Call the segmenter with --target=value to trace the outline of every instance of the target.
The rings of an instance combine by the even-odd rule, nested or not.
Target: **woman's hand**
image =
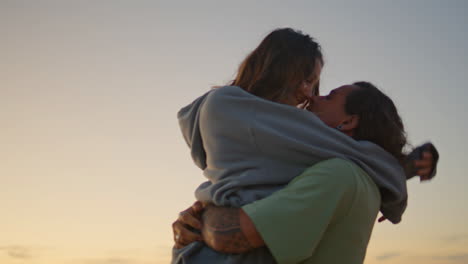
[[[427,150],[424,150],[422,154],[422,159],[414,161],[414,167],[417,169],[416,174],[420,176],[420,180],[422,181],[426,181],[430,179],[431,174],[434,169],[435,164],[434,163],[434,158],[431,152]]]
[[[203,239],[200,231],[202,227],[201,218],[201,214],[204,210],[204,206],[201,202],[197,201],[192,206],[185,210],[179,213],[179,217],[172,225],[174,237],[175,244],[175,248],[179,249],[193,242],[198,241],[202,241]]]
[[[435,146],[431,143],[426,143],[420,146],[419,146],[409,153],[406,159],[404,166],[405,172],[407,179],[411,179],[413,177],[417,175],[420,177],[420,181],[426,181],[432,179],[435,175],[439,158],[439,154]]]

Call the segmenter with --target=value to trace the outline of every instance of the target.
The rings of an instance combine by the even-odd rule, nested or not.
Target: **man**
[[[210,205],[206,206],[202,221],[198,221],[204,208],[199,202],[180,214],[179,219],[173,225],[176,243],[175,247],[180,248],[196,240],[202,240],[214,250],[225,253],[243,253],[266,245],[278,263],[363,263],[367,247],[380,205],[380,192],[368,174],[355,164],[346,160],[335,158],[318,163],[305,171],[289,183],[286,187],[263,199],[239,208],[227,208]],[[432,170],[432,154],[424,151],[422,160],[415,161],[414,165],[420,169],[417,174],[425,178]],[[201,235],[187,228],[187,225],[202,230]]]

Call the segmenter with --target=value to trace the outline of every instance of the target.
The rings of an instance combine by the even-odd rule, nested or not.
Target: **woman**
[[[335,129],[331,129],[307,111],[295,107],[318,93],[319,76],[323,62],[320,46],[309,36],[287,28],[273,31],[260,44],[242,63],[235,79],[230,86],[219,88],[207,93],[179,112],[179,121],[185,139],[191,149],[192,157],[195,162],[204,172],[209,181],[200,185],[195,194],[198,200],[222,206],[238,207],[267,196],[281,188],[306,168],[320,161],[335,157],[340,157],[353,161],[365,170],[373,179],[382,192],[382,202],[381,211],[386,218],[395,223],[399,222],[406,205],[406,177],[400,165],[403,156],[402,151],[406,141],[399,141],[390,151],[367,141],[357,141],[339,132],[358,123],[345,119],[340,120]],[[222,256],[216,255],[202,244],[195,243],[181,250],[175,250],[173,262],[181,260],[192,262],[205,262],[218,258],[233,262],[273,262],[267,250],[261,248],[250,252],[239,260],[234,256]],[[404,139],[404,131],[402,125],[395,136]]]

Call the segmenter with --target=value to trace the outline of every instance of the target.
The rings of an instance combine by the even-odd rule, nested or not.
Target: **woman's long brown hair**
[[[288,28],[281,28],[273,31],[264,38],[258,47],[249,54],[240,65],[238,70],[237,75],[230,85],[238,86],[251,93],[262,98],[280,103],[286,101],[292,96],[303,81],[319,77],[312,75],[318,61],[323,65],[323,58],[320,45],[309,36],[299,31]]]

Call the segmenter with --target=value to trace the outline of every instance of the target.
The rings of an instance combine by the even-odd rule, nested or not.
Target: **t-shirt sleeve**
[[[242,208],[250,218],[278,263],[297,263],[304,260],[313,254],[328,226],[348,212],[356,186],[356,182],[351,166],[347,161],[339,159],[332,159],[318,163],[305,171],[288,184],[285,188],[263,199],[247,205]]]

